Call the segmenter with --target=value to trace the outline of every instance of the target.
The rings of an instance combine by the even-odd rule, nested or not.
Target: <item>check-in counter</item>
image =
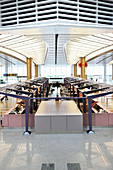
[[[35,133],[78,133],[83,131],[83,116],[79,109],[74,101],[67,101],[61,100],[63,101],[56,101],[52,100],[50,101],[42,101],[35,115]]]

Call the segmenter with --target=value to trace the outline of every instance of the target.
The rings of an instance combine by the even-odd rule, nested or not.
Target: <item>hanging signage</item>
[[[6,74],[4,74],[2,75],[7,77],[8,76],[17,76],[17,73],[10,73]]]

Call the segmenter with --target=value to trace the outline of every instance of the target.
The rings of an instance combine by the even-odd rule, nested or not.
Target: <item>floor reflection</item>
[[[55,166],[55,170],[66,170],[67,168],[67,164],[69,163],[73,164],[78,163],[80,164],[81,170],[112,170],[113,164],[113,142],[112,144],[113,138],[113,129],[111,128],[97,128],[95,134],[90,135],[85,132],[82,134],[51,134],[39,135],[35,135],[34,131],[33,130],[32,135],[28,136],[23,135],[23,129],[1,129],[0,132],[0,169],[6,170],[7,169],[26,169],[24,170],[36,169],[41,170],[42,164],[53,163]]]

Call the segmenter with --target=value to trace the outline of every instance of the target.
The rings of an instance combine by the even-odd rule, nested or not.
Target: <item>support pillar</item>
[[[35,77],[38,77],[38,65],[35,64]]]
[[[106,63],[104,66],[104,81],[106,84]]]
[[[27,58],[27,80],[31,79],[32,77],[32,59],[31,58]]]
[[[6,59],[5,64],[5,74],[8,74],[8,61]],[[8,76],[6,76],[6,81],[8,84]]]
[[[85,79],[85,57],[81,57],[81,78]]]
[[[24,133],[24,135],[28,135],[32,133],[29,131],[28,132],[29,122],[29,99],[26,99],[25,102],[25,123],[26,129]]]
[[[113,64],[112,66],[112,81],[113,79]]]
[[[74,77],[77,77],[77,64],[74,64]]]

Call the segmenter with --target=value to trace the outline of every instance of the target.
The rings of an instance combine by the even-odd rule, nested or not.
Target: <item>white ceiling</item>
[[[113,44],[112,46],[113,38],[113,9],[112,11],[113,2],[110,0],[107,1],[97,0],[94,1],[90,0],[83,1],[83,0],[76,1],[72,0],[40,0],[42,1],[34,0],[16,0],[12,1],[6,0],[1,0],[0,5],[1,9],[0,14],[0,52],[18,59],[26,64],[26,57],[32,58],[35,64],[42,65],[40,64],[52,65],[56,64],[60,65],[73,64],[77,63],[80,59],[80,57],[86,57],[87,61],[91,60],[98,56],[98,57],[113,50]],[[58,34],[58,40],[56,46],[55,40],[55,34]],[[56,52],[56,48],[57,46],[57,55]]]
[[[102,55],[109,52],[113,50],[113,34],[111,33],[108,33],[104,34],[99,34],[89,35],[84,37],[74,38],[67,42],[66,45],[65,49],[66,51],[68,63],[72,65],[73,64],[75,64],[79,61],[81,57],[85,57],[87,62],[88,61],[91,60],[98,56]]]
[[[110,64],[110,63],[113,59],[113,51],[111,52],[110,52],[106,54],[100,56],[88,62],[88,64],[92,66],[93,65],[98,65],[96,66],[103,65]]]
[[[66,57],[64,48],[67,41],[70,41],[68,40],[75,38],[80,37],[83,35],[69,34],[58,34],[57,47],[57,64],[60,65],[65,65],[69,63],[67,63],[67,59]],[[48,65],[54,65],[55,63],[55,34],[46,34],[44,35],[28,35],[28,37],[38,38],[47,43],[48,50],[47,55],[45,60],[45,64]]]
[[[90,35],[84,34],[58,34],[57,47],[57,61],[55,64],[55,34],[34,34],[22,35],[2,34],[0,36],[0,52],[2,52],[7,55],[9,51],[9,56],[12,56],[24,62],[25,64],[26,60],[26,57],[31,58],[33,59],[34,63],[38,64],[39,65],[43,64],[48,65],[55,65],[53,64],[61,65],[72,64],[70,65],[77,63],[80,59],[80,57],[86,57],[86,60],[89,61],[93,59],[98,56],[106,56],[105,54],[111,51],[113,51],[113,33],[106,33],[101,34],[94,34]],[[111,61],[109,57],[109,62]],[[108,54],[111,55],[111,53]],[[1,57],[0,60],[1,62]]]
[[[4,52],[3,53],[11,56],[20,60],[24,62],[26,62],[26,58],[32,58],[35,64],[41,65],[44,64],[46,51],[47,51],[47,46],[46,42],[43,41],[36,37],[35,38],[31,37],[29,37],[22,35],[3,34],[1,34],[0,37],[0,52]]]
[[[6,65],[7,62],[9,66],[11,64],[12,65],[16,65],[14,66],[19,65],[24,65],[26,63],[19,61],[21,60],[18,60],[14,58],[13,58],[10,56],[0,53],[0,63],[2,63],[2,65]]]

